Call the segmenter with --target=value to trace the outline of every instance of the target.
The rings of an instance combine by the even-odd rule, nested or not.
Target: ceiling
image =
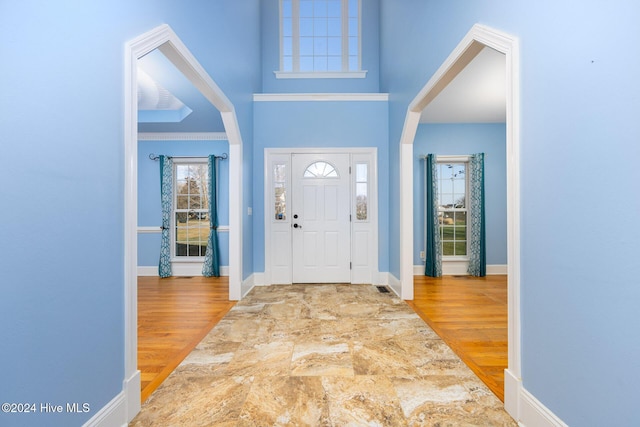
[[[219,112],[157,48],[137,62],[142,75],[148,75],[151,81],[139,78],[139,132],[223,132],[224,128]],[[506,119],[506,76],[505,55],[486,46],[442,91],[422,112],[420,123],[504,123]]]
[[[442,91],[423,111],[421,117],[420,123],[504,123],[506,119],[506,72],[505,55],[489,47],[485,47],[479,53]]]
[[[140,132],[223,132],[224,128],[220,113],[201,93],[159,50],[156,49],[138,60],[138,68],[141,72],[138,78],[138,104],[139,120],[138,127]]]

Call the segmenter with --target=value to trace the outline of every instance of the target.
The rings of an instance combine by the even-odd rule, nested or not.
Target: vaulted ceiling
[[[224,128],[219,113],[186,78],[160,51],[156,50],[139,60],[140,75],[138,88],[139,114],[139,131],[144,132],[223,132]],[[504,55],[486,46],[458,75],[423,111],[420,123],[505,123],[506,106],[505,63]]]

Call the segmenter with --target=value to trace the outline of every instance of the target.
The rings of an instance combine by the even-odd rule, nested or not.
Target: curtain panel
[[[438,185],[436,156],[433,154],[428,154],[425,158],[425,213],[426,217],[425,226],[426,241],[425,254],[425,276],[440,277],[442,274],[442,252],[440,242],[440,236],[438,212]]]
[[[210,230],[203,266],[202,274],[206,277],[220,277],[219,254],[219,247],[217,230],[218,226],[217,207],[217,179],[216,156],[210,155],[208,159],[209,189],[209,212]]]
[[[159,264],[159,276],[163,278],[172,276],[171,263],[171,248],[170,229],[173,198],[173,161],[169,156],[159,155],[160,171],[161,191],[162,227],[161,246]]]
[[[469,260],[468,273],[473,276],[481,277],[486,276],[486,258],[485,219],[484,173],[484,153],[479,153],[471,156],[469,163],[470,174],[469,175],[469,213],[470,217],[469,222]]]

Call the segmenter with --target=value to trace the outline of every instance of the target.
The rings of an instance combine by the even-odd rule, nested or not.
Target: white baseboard
[[[122,427],[128,425],[125,392],[122,391],[82,426],[85,427],[111,427],[118,426]]]
[[[90,419],[82,427],[113,427],[115,426],[126,427],[131,420],[140,412],[141,406],[140,398],[141,382],[140,370],[137,370],[130,378],[123,381],[123,390],[101,409]]]
[[[402,295],[401,284],[400,280],[390,273],[386,273],[387,281],[386,286],[390,288],[396,295],[400,297]]]
[[[521,379],[517,378],[506,368],[505,373],[505,409],[518,423],[522,427],[569,427],[565,423],[524,388]]]
[[[172,266],[172,275],[176,277],[187,276],[202,276],[202,263],[174,263]],[[158,266],[137,266],[137,276],[145,276],[158,277]],[[224,277],[229,277],[229,266],[220,266],[220,275]]]
[[[141,386],[141,374],[140,370],[136,370],[131,377],[125,380],[123,386],[126,402],[126,421],[129,422],[140,412],[141,408],[140,394]]]
[[[467,271],[468,263],[465,261],[450,261],[448,262],[443,262],[442,267],[442,275],[468,275]],[[487,275],[507,275],[507,265],[487,265],[486,270]],[[425,265],[414,265],[414,275],[424,275],[425,269]]]
[[[256,276],[262,273],[255,273],[253,274],[252,274],[246,279],[242,282],[241,287],[241,298],[243,298],[254,288],[252,287],[258,286],[256,283]]]

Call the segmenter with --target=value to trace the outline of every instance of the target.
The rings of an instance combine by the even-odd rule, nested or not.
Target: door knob
[[[293,227],[296,228],[302,228],[302,226],[297,224],[296,222],[294,225],[293,223]]]

